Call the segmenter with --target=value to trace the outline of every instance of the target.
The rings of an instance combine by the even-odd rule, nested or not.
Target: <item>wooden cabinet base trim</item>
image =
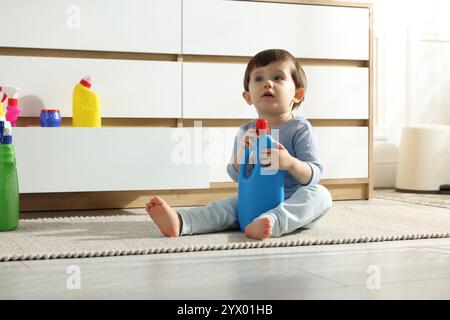
[[[173,128],[178,127],[178,120],[180,119],[174,118],[108,118],[102,117],[102,127],[168,127]],[[17,126],[22,127],[40,127],[40,120],[38,116],[36,117],[19,117],[17,122]],[[64,127],[72,127],[72,117],[62,117],[61,126]]]
[[[172,206],[194,206],[207,204],[208,202],[232,196],[237,194],[237,183],[227,187],[224,183],[214,185],[209,189],[175,190],[126,191],[116,192],[85,192],[63,193],[46,193],[24,194],[20,195],[21,212],[46,211],[85,210],[128,208],[143,208],[150,198],[154,196],[159,196],[163,198]],[[334,200],[345,200],[368,199],[369,191],[369,183],[339,184],[322,184],[330,190]]]
[[[357,178],[353,179],[321,179],[320,184],[329,187],[327,186],[338,185],[361,185],[370,183],[368,178],[361,178],[355,179]],[[210,183],[210,188],[236,188],[237,190],[237,183],[233,182],[212,182],[214,183]]]
[[[170,118],[110,118],[102,117],[102,127],[173,127],[193,127],[197,126],[206,127],[239,127],[250,121],[252,119],[192,119]],[[307,119],[314,127],[365,127],[369,126],[369,120],[363,119]],[[19,117],[17,124],[20,127],[40,127],[40,121],[38,116],[34,117]],[[72,127],[72,117],[62,117],[61,127]]]
[[[136,60],[163,61],[177,61],[178,54],[158,53],[125,52],[108,51],[86,50],[56,49],[9,47],[0,47],[0,55],[13,56],[49,57],[70,58],[106,59]]]
[[[75,58],[96,59],[110,59],[131,60],[154,61],[169,61],[207,63],[229,63],[246,64],[250,61],[251,57],[247,56],[231,56],[209,55],[192,55],[182,54],[160,53],[128,52],[104,51],[84,50],[33,48],[9,47],[0,47],[0,56],[14,56],[37,57]],[[318,58],[297,58],[303,66],[331,66],[348,67],[365,68],[369,67],[369,60],[322,59]]]
[[[144,207],[150,198],[154,196],[159,196],[165,199],[171,206],[190,206],[203,204],[213,200],[225,197],[234,193],[233,189],[223,188],[225,189],[203,189],[181,190],[161,190],[139,191],[86,192],[56,193],[45,193],[21,194],[20,199],[21,211],[48,211],[71,210],[102,209],[125,208],[133,208]]]

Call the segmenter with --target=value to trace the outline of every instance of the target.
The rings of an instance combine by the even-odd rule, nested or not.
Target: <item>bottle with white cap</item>
[[[10,122],[0,120],[0,199],[0,231],[9,231],[14,230],[18,227],[20,204],[19,195],[18,178],[17,174],[15,153],[12,141],[12,127]]]

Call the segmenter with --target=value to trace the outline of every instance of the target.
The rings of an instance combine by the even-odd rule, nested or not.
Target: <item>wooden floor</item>
[[[431,239],[377,243],[236,250],[116,257],[13,262],[0,262],[0,299],[214,299],[450,299],[450,239]],[[373,204],[393,202],[389,200],[372,199]],[[450,213],[450,209],[435,208],[441,212]],[[404,203],[407,207],[416,205]]]

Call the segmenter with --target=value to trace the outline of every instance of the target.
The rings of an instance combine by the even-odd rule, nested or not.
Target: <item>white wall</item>
[[[450,22],[447,17],[450,10],[450,2],[446,0],[431,0],[427,1],[411,0],[374,0],[375,11],[374,26],[377,74],[374,158],[374,187],[395,187],[395,180],[398,152],[403,126],[411,124],[450,124],[450,56]]]

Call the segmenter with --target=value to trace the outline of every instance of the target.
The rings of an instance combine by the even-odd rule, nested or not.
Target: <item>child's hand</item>
[[[240,149],[243,150],[244,148],[248,148],[253,147],[256,145],[257,137],[256,130],[255,128],[251,128],[247,130],[242,137],[240,143]]]
[[[291,156],[287,150],[282,144],[275,142],[277,144],[271,149],[267,149],[261,150],[260,155],[260,161],[262,165],[269,165],[268,167],[264,167],[264,169],[269,170],[289,170],[295,162],[295,158]]]
[[[239,143],[239,146],[237,152],[237,158],[235,162],[236,164],[240,164],[240,161],[242,161],[245,149],[246,148],[250,148],[255,146],[256,144],[257,138],[256,129],[252,128],[249,128],[244,134],[241,139]],[[251,162],[249,163],[253,163],[255,162]]]
[[[244,153],[246,147],[249,148],[255,146],[257,140],[256,129],[252,128],[249,128],[244,134],[239,142],[238,147],[237,153],[233,163],[235,170],[239,172],[239,167],[242,161]],[[248,166],[249,170],[252,166],[253,161],[250,159]]]

